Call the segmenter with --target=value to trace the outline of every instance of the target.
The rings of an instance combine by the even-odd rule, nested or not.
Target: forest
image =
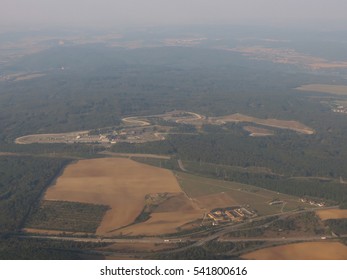
[[[13,144],[16,137],[31,134],[91,130],[97,135],[103,128],[119,126],[123,117],[152,115],[175,110],[185,110],[211,117],[239,113],[261,118],[272,118],[298,121],[316,130],[314,135],[304,135],[288,130],[272,128],[274,135],[265,137],[251,137],[242,127],[248,123],[239,124],[209,125],[194,127],[190,125],[174,124],[173,134],[167,135],[164,141],[139,144],[118,143],[108,149],[114,152],[147,153],[171,155],[172,160],[160,162],[161,167],[178,170],[177,159],[182,160],[187,171],[203,176],[239,182],[301,197],[306,196],[325,200],[330,205],[338,204],[347,208],[347,123],[345,115],[333,113],[327,104],[337,99],[333,96],[321,94],[304,94],[295,90],[299,85],[315,83],[346,83],[340,76],[313,74],[290,65],[281,65],[263,61],[252,60],[238,53],[205,47],[194,47],[112,48],[99,44],[87,44],[76,46],[59,46],[18,58],[12,64],[0,65],[1,73],[30,73],[37,72],[45,74],[32,80],[0,80],[0,234],[0,258],[80,258],[78,245],[88,249],[94,246],[54,242],[20,239],[12,236],[25,225],[31,215],[36,212],[39,217],[49,215],[39,212],[40,200],[45,190],[72,160],[104,156],[97,153],[109,148],[100,145],[72,144],[41,144],[21,145]],[[216,257],[212,249],[219,246],[210,245],[205,248],[195,248],[171,255],[158,255],[158,258],[189,258],[200,259]],[[346,230],[345,221],[335,222],[328,224],[338,232]],[[95,225],[87,225],[88,231],[95,231]],[[36,248],[40,248],[35,256],[28,254]],[[66,250],[71,245],[75,250]],[[51,214],[57,210],[49,208]],[[159,165],[153,159],[152,165]]]

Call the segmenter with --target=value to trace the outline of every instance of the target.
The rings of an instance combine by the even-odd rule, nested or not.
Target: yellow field
[[[179,227],[182,227],[186,224],[193,221],[203,217],[203,211],[199,210],[192,210],[190,211],[178,211],[162,213],[152,213],[151,217],[148,221],[117,230],[118,231],[113,232],[117,234],[136,235],[142,234],[147,235],[151,235],[166,234],[170,233],[177,232]]]
[[[306,243],[301,243],[279,246],[262,249],[249,253],[240,256],[245,259],[270,260],[347,260],[347,246],[344,245],[338,242],[304,242]]]
[[[331,209],[327,210],[319,210],[316,212],[318,216],[319,216],[321,220],[336,219],[340,219],[347,218],[347,209],[342,210],[340,209]]]
[[[140,213],[145,205],[145,199],[146,194],[162,193],[166,192],[179,194],[181,191],[180,187],[175,177],[171,171],[135,162],[129,159],[123,158],[103,158],[101,159],[81,160],[74,164],[69,165],[57,180],[54,186],[50,187],[46,193],[44,199],[49,200],[58,200],[91,203],[109,205],[111,209],[106,214],[97,230],[97,234],[102,235],[112,235],[116,229],[131,224]],[[160,218],[156,219],[156,213],[153,218],[146,222],[149,225],[153,224],[158,231],[158,223],[161,222],[163,228],[173,223],[172,219]],[[177,213],[175,223],[185,223],[187,219],[194,218],[188,210],[188,218]]]
[[[347,95],[347,86],[345,85],[337,85],[319,84],[311,84],[307,85],[304,85],[295,89],[302,91],[316,92],[327,93],[338,95]]]

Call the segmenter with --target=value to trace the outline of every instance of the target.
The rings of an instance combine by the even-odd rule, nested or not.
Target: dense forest
[[[14,156],[10,157],[6,156],[0,156],[0,233],[4,233],[18,230],[22,228],[31,212],[38,206],[40,198],[45,190],[62,170],[66,164],[71,161],[64,159],[51,158]]]
[[[107,148],[101,145],[73,144],[45,144],[15,145],[14,138],[29,134],[92,130],[96,134],[106,127],[120,126],[122,117],[159,114],[177,109],[198,113],[208,116],[218,116],[240,113],[256,117],[298,121],[314,129],[316,133],[312,135],[304,135],[288,130],[271,128],[275,135],[266,137],[250,137],[243,128],[245,124],[205,125],[201,127],[171,123],[173,134],[167,135],[166,140],[141,144],[118,143],[109,149],[116,152],[166,154],[172,156],[172,160],[145,162],[170,169],[180,169],[177,160],[182,160],[187,171],[199,175],[244,183],[302,197],[306,196],[324,199],[330,204],[338,203],[346,208],[347,194],[347,126],[346,115],[333,113],[327,104],[337,99],[331,95],[302,93],[294,89],[300,85],[314,83],[346,83],[340,76],[313,74],[290,65],[280,65],[268,62],[252,60],[238,53],[219,49],[209,49],[207,45],[200,47],[163,47],[130,49],[105,47],[101,43],[80,46],[60,46],[16,59],[13,63],[0,67],[1,73],[40,73],[45,74],[32,80],[0,80],[0,152],[9,152],[15,155],[0,155],[0,258],[12,259],[41,258],[82,258],[81,251],[94,248],[91,244],[31,240],[17,238],[12,235],[25,225],[30,215],[36,213],[36,219],[42,222],[42,216],[51,221],[58,209],[50,207],[48,214],[39,211],[40,199],[44,191],[69,162],[75,159],[101,157],[99,153]],[[158,254],[157,258],[172,259],[199,259],[226,258],[224,250],[248,245],[229,244],[224,248],[219,244],[211,242],[203,248],[193,248],[172,254]],[[326,222],[337,233],[346,232],[346,220]],[[95,225],[88,225],[86,231],[95,231]],[[82,205],[77,208],[84,212]]]
[[[254,116],[301,120],[307,125],[313,125],[315,129],[317,124],[329,126],[331,122],[328,117],[323,124],[315,118],[321,113],[331,115],[326,107],[308,99],[301,93],[297,93],[292,89],[304,83],[328,82],[334,79],[327,76],[317,76],[286,70],[282,73],[279,66],[271,63],[250,61],[239,54],[225,51],[200,48],[167,47],[129,50],[102,47],[97,45],[71,47],[59,47],[22,58],[3,71],[29,72],[40,71],[46,75],[32,80],[16,81],[0,81],[1,92],[0,97],[0,141],[12,141],[14,137],[33,133],[56,132],[91,129],[120,124],[121,116],[154,114],[175,109],[187,110],[209,115],[221,115],[239,112],[244,113],[251,111]]]

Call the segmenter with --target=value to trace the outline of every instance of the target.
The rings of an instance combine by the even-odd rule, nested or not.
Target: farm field
[[[319,84],[307,84],[309,85],[304,85],[295,89],[306,92],[314,92],[327,93],[337,95],[341,95],[346,96],[347,94],[347,86],[345,85],[337,85]]]
[[[99,204],[111,207],[106,213],[101,223],[96,232],[99,235],[114,235],[117,229],[125,227],[133,223],[145,207],[145,198],[147,194],[169,193],[175,195],[182,193],[181,189],[175,177],[171,171],[143,164],[124,158],[104,158],[100,159],[81,160],[76,163],[69,165],[58,179],[55,184],[48,189],[44,198],[46,200],[55,200]],[[187,222],[183,215],[172,214],[175,218],[176,224]],[[172,221],[160,219],[161,228],[167,228],[165,223],[172,223]],[[188,215],[189,219],[192,217],[190,211],[183,211]],[[200,216],[193,209],[194,215]],[[138,229],[135,233],[142,234]],[[147,223],[152,223],[152,217]],[[186,203],[191,203],[187,199]],[[156,231],[157,234],[161,232]]]
[[[316,212],[319,217],[323,220],[336,219],[346,219],[347,217],[347,209],[330,209],[328,210],[320,210]]]
[[[230,206],[239,205],[250,205],[250,207],[257,211],[258,215],[267,215],[294,210],[300,207],[305,207],[310,208],[311,206],[306,203],[300,202],[298,198],[293,196],[278,193],[253,186],[234,182],[212,179],[184,173],[180,172],[176,172],[178,181],[185,193],[200,205],[200,207],[209,208],[225,207],[226,204],[230,203]],[[284,204],[270,205],[268,204],[275,199],[280,200],[284,202]]]
[[[347,247],[341,243],[337,242],[304,242],[306,243],[301,243],[279,246],[262,249],[249,253],[243,255],[240,257],[246,259],[267,260],[347,260]]]

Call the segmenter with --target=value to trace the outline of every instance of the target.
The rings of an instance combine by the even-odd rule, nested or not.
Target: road
[[[314,236],[290,237],[286,238],[280,237],[275,237],[271,238],[265,237],[229,238],[223,236],[229,233],[236,231],[240,228],[252,223],[252,222],[264,220],[270,217],[283,217],[317,210],[318,209],[333,209],[338,208],[335,206],[333,207],[322,207],[315,209],[309,209],[293,212],[281,213],[265,216],[254,218],[243,223],[229,225],[219,229],[218,231],[208,236],[201,238],[194,237],[194,232],[190,236],[170,238],[151,237],[131,238],[112,238],[90,237],[71,237],[43,235],[22,235],[21,238],[32,238],[47,239],[69,241],[83,242],[106,243],[145,243],[158,244],[175,243],[194,242],[193,244],[180,248],[168,251],[168,253],[182,251],[192,247],[196,247],[201,246],[210,241],[218,239],[222,242],[238,242],[261,241],[275,242],[282,241],[288,242],[301,241],[313,241],[322,240],[322,236],[318,235]],[[339,237],[329,236],[324,237],[327,240],[338,239],[342,237],[347,237],[347,234]]]

